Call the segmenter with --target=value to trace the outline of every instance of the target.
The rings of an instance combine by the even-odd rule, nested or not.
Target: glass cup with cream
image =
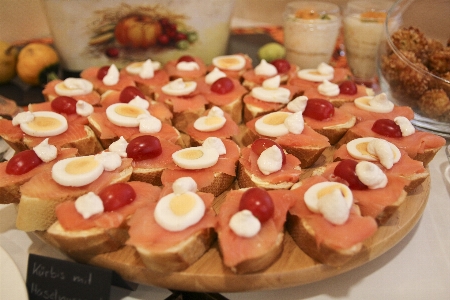
[[[344,42],[347,60],[350,69],[358,82],[369,84],[374,83],[376,75],[376,60],[378,48],[383,35],[383,31],[386,14],[393,2],[389,1],[379,1],[375,0],[369,1],[365,0],[349,1],[344,11],[343,25],[344,33]]]
[[[332,3],[317,1],[295,1],[287,4],[284,13],[284,45],[286,49],[286,59],[297,65],[302,69],[310,68],[314,68],[321,63],[329,63],[335,48],[341,25],[340,7]]]

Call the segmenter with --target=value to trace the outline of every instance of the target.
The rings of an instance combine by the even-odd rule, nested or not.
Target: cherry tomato
[[[195,62],[195,61],[194,57],[193,57],[189,55],[185,55],[181,56],[178,60],[178,62]]]
[[[11,158],[8,162],[6,166],[6,173],[12,175],[21,175],[26,173],[33,169],[39,165],[44,162],[37,156],[34,150],[25,150],[18,153]]]
[[[71,97],[67,96],[57,96],[51,103],[51,107],[55,112],[60,113],[71,114],[75,114],[76,112],[76,108],[77,100]]]
[[[268,148],[272,147],[274,145],[278,147],[281,151],[282,155],[282,164],[286,164],[286,156],[284,152],[282,147],[277,143],[274,141],[270,139],[264,138],[259,138],[253,142],[251,146],[251,150],[257,154],[259,156],[262,152]]]
[[[374,122],[374,123],[371,130],[381,135],[388,137],[393,137],[397,138],[402,137],[402,133],[399,125],[396,124],[393,120],[387,119],[379,119]]]
[[[317,120],[324,120],[334,116],[335,110],[334,106],[328,101],[324,99],[314,98],[310,99],[308,99],[307,104],[303,113],[303,115]]]
[[[364,184],[362,183],[357,176],[356,173],[355,169],[358,162],[354,160],[350,159],[344,159],[338,163],[334,171],[334,175],[339,177],[346,181],[347,182],[350,189],[357,190],[363,190],[369,188]]]
[[[286,73],[290,70],[290,64],[287,60],[283,59],[276,59],[272,61],[271,64],[275,66],[279,74]]]
[[[110,67],[111,66],[104,66],[100,68],[99,69],[97,72],[97,79],[102,80],[103,80],[103,79],[107,74]]]
[[[226,77],[221,77],[223,78],[220,78],[213,83],[210,88],[212,92],[219,94],[226,94],[228,93],[234,89],[234,84],[232,80],[230,78]]]
[[[119,101],[123,103],[128,103],[132,100],[137,96],[142,97],[140,98],[145,99],[145,95],[136,87],[132,86],[126,86],[121,92],[119,97]]]
[[[104,211],[113,211],[118,209],[134,201],[136,197],[136,193],[134,189],[130,185],[126,183],[115,183],[104,188],[98,195],[101,199],[104,207]]]
[[[138,137],[137,137],[130,141],[126,149],[127,157],[132,158],[137,161],[157,157],[162,153],[162,149],[161,144],[158,138],[151,135],[143,135]]]
[[[352,81],[350,80],[346,80],[339,85],[340,93],[343,94],[349,95],[353,95],[357,93],[357,88],[356,84]]]
[[[262,223],[270,219],[274,214],[274,206],[273,201],[271,197],[267,191],[263,189],[258,187],[253,187],[255,188],[250,188],[244,192],[240,201],[239,208],[240,211],[245,209],[251,211],[254,216]]]

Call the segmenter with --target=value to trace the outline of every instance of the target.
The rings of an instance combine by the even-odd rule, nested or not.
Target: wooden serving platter
[[[140,259],[139,255],[133,247],[127,246],[113,252],[97,255],[84,262],[89,264],[114,270],[126,280],[141,284],[157,286],[170,289],[199,292],[237,292],[257,290],[286,288],[318,281],[346,272],[364,264],[378,257],[393,247],[406,236],[419,220],[426,206],[430,189],[430,180],[429,178],[408,195],[406,200],[384,225],[380,226],[375,235],[365,242],[363,250],[345,265],[338,268],[327,266],[317,262],[305,254],[295,243],[287,232],[285,236],[283,252],[279,259],[267,269],[259,273],[239,275],[235,274],[223,265],[217,242],[195,263],[184,271],[165,274],[154,272],[147,269]],[[217,211],[226,193],[216,198],[214,207]],[[324,153],[321,164],[327,160],[331,153]],[[313,169],[309,169],[304,171],[307,177]],[[46,240],[45,233],[39,235]]]

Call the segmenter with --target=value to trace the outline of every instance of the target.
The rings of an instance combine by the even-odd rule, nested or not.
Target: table
[[[264,299],[268,300],[275,299],[293,300],[300,299],[450,299],[450,165],[442,148],[429,165],[431,176],[431,189],[428,204],[419,222],[404,239],[386,253],[374,260],[360,267],[343,274],[318,282],[290,288],[239,293],[224,293],[223,296],[229,299]],[[10,205],[0,205],[0,244],[12,258],[18,267],[23,278],[26,278],[27,261],[29,253],[62,259],[67,259],[65,255],[42,241],[34,233],[26,233],[15,229],[16,206]],[[111,292],[111,300],[152,299],[165,299],[173,293],[158,287],[139,285],[136,290],[131,291],[113,286]]]

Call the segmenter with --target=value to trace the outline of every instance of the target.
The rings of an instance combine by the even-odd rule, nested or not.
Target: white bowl
[[[398,0],[391,8],[388,13],[385,25],[385,42],[380,45],[378,60],[378,71],[382,90],[390,95],[391,100],[398,105],[410,105],[416,114],[412,122],[416,127],[450,137],[450,45],[448,45],[450,37],[450,0],[435,0],[431,3],[427,0]],[[439,43],[444,48],[449,57],[438,64],[438,53],[435,46]]]

